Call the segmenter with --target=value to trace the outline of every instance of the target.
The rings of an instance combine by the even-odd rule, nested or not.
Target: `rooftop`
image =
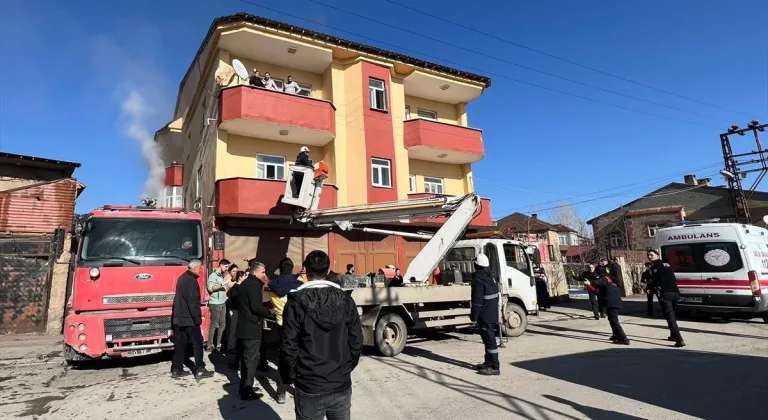
[[[517,212],[497,220],[497,228],[508,228],[514,232],[523,233],[531,232],[531,233],[548,231],[563,232],[573,232],[573,230],[563,225],[549,223],[541,220],[534,216],[530,216]]]
[[[77,168],[81,167],[80,163],[71,162],[26,155],[22,155],[0,152],[0,164],[15,165],[22,167],[34,167],[50,169],[61,171],[67,173],[67,176],[71,176]]]

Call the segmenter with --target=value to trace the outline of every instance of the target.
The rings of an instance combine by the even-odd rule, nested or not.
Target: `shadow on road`
[[[408,347],[408,346],[403,349],[402,353],[414,357],[419,357],[442,363],[456,366],[462,368],[470,369],[474,369],[474,365],[466,362],[450,358],[440,355],[428,350],[416,347]]]
[[[721,331],[715,331],[684,327],[678,327],[682,333],[692,333],[703,334],[718,335],[737,338],[756,339],[760,340],[764,340],[768,339],[768,325],[765,330],[766,334],[762,336],[751,335],[747,334],[732,333]],[[636,325],[644,327],[659,329],[668,330],[667,326],[652,325],[648,324],[633,323],[633,325]]]
[[[584,340],[589,341],[609,342],[608,339],[611,334],[607,332],[601,332],[563,327],[552,325],[536,325],[531,328],[538,328],[560,332],[561,334],[531,330],[527,331],[535,334],[546,335],[559,336]],[[656,338],[632,335],[627,333],[629,340],[657,346],[673,346],[671,345],[663,345],[659,343],[642,340],[638,338],[642,338],[650,340],[661,340],[666,342],[666,337],[656,337]],[[562,334],[563,333],[581,333],[600,337],[601,338],[596,337],[592,338],[588,337],[583,337],[570,334]],[[606,328],[610,328],[607,324]]]
[[[218,401],[218,406],[223,420],[249,420],[253,419],[276,420],[282,419],[271,407],[262,400],[242,401],[238,393],[239,383],[239,374],[228,366],[228,359],[223,353],[210,353],[209,360],[214,367],[214,371],[227,377],[228,383],[223,386],[223,394]]]
[[[614,411],[606,410],[579,404],[566,399],[555,396],[545,394],[544,397],[561,404],[570,406],[583,414],[588,418],[592,420],[643,420],[643,418],[630,415]]]
[[[458,393],[472,398],[485,405],[495,407],[507,413],[499,413],[498,418],[508,418],[510,413],[516,418],[521,418],[530,420],[559,418],[573,420],[579,419],[567,413],[525,400],[511,395],[489,386],[485,386],[447,374],[442,371],[428,368],[418,364],[406,361],[401,358],[376,357],[371,359],[393,368],[413,375],[417,378],[430,381]]]
[[[713,420],[748,419],[764,418],[762,398],[745,398],[757,389],[765,389],[765,377],[757,372],[768,372],[768,358],[760,357],[678,350],[625,348],[620,351],[604,350],[511,363],[512,366],[605,392],[695,417]],[[595,366],[611,366],[603,371]]]

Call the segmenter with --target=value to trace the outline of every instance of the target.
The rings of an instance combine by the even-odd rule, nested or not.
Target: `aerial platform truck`
[[[501,331],[505,337],[516,337],[523,334],[527,326],[527,316],[538,312],[532,260],[530,256],[533,251],[527,244],[509,239],[491,238],[462,239],[466,229],[482,207],[480,199],[474,192],[461,197],[437,196],[419,199],[322,209],[318,209],[323,183],[329,172],[326,164],[319,162],[317,168],[296,166],[289,167],[291,174],[302,173],[301,177],[290,176],[282,202],[293,208],[293,222],[321,228],[334,228],[346,231],[357,230],[375,234],[392,235],[427,240],[426,244],[405,271],[404,287],[345,287],[356,303],[361,317],[365,345],[374,346],[385,356],[396,356],[404,349],[408,335],[426,330],[470,327],[472,323],[469,318],[471,303],[471,285],[474,274],[474,258],[481,253],[490,257],[492,275],[499,280],[502,296],[500,300]],[[414,233],[374,228],[367,225],[396,222],[413,218],[445,217],[448,218],[435,233]],[[431,284],[430,280],[438,267],[441,273],[440,285]],[[304,179],[299,186],[294,182],[297,178]]]

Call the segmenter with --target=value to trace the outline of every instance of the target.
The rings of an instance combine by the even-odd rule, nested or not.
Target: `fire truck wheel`
[[[72,347],[65,345],[64,347],[63,356],[65,361],[68,366],[75,368],[82,366],[87,359],[75,351]]]
[[[375,334],[375,344],[379,352],[384,356],[391,357],[398,355],[404,349],[407,339],[407,328],[405,323],[401,317],[394,313],[386,313],[380,317],[376,325]]]
[[[510,302],[506,305],[503,322],[501,323],[501,327],[504,328],[503,333],[504,337],[518,337],[522,335],[527,328],[527,316],[525,310],[520,306],[514,303]]]
[[[764,323],[768,324],[768,315],[764,315],[762,319],[763,319]]]

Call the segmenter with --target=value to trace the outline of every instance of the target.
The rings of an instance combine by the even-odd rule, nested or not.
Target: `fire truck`
[[[186,271],[189,260],[197,259],[202,261],[205,270],[205,247],[200,213],[187,213],[181,208],[157,208],[150,202],[145,206],[106,205],[91,212],[76,228],[77,251],[64,324],[64,359],[70,365],[85,361],[109,357],[132,357],[156,353],[173,348],[172,309],[177,279]],[[210,321],[208,308],[204,304],[208,297],[204,269],[199,278],[199,283],[203,318],[202,333],[206,337]]]
[[[500,324],[502,335],[514,337],[522,335],[527,327],[527,315],[538,313],[533,266],[534,248],[522,242],[488,235],[465,235],[465,230],[480,210],[481,199],[474,193],[459,197],[435,196],[419,199],[322,209],[318,208],[323,183],[330,169],[320,161],[317,168],[294,166],[289,168],[292,173],[300,173],[288,182],[282,201],[293,209],[293,222],[318,227],[345,230],[357,230],[378,234],[393,235],[426,240],[425,245],[406,270],[403,287],[375,287],[371,285],[344,281],[344,285],[356,303],[361,318],[365,345],[372,346],[385,356],[395,356],[404,349],[409,334],[431,329],[470,327],[471,287],[474,272],[474,258],[481,253],[489,256],[491,275],[499,281],[501,294],[500,305]],[[440,218],[441,227],[434,233],[427,232],[415,233],[374,228],[367,225],[406,220],[412,218]],[[440,272],[440,281],[436,284],[432,280],[436,269]]]

